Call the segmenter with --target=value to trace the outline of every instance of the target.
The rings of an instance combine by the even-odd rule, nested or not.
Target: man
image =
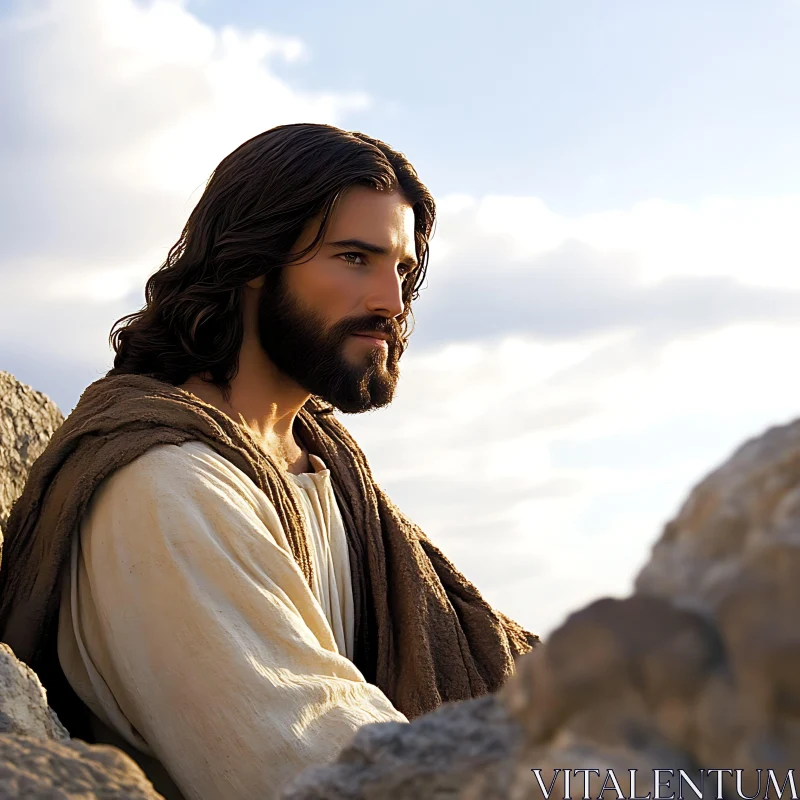
[[[333,759],[359,726],[373,721],[404,721],[448,702],[496,690],[513,671],[514,659],[537,639],[491,607],[414,524],[405,518],[375,483],[363,453],[331,412],[359,413],[391,402],[408,337],[407,320],[425,273],[435,210],[433,199],[405,158],[379,141],[321,124],[277,127],[243,144],[219,164],[165,264],[148,280],[144,310],[119,320],[112,334],[114,370],[90,387],[31,471],[25,491],[11,513],[0,575],[0,637],[41,674],[54,707],[74,735],[117,744],[136,757],[164,795],[197,798],[273,798],[301,768]]]

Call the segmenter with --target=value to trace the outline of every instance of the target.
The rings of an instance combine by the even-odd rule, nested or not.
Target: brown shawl
[[[31,469],[24,491],[10,513],[0,567],[0,640],[10,645],[18,657],[38,672],[49,693],[51,703],[70,729],[83,731],[82,710],[59,668],[55,647],[60,580],[74,532],[95,490],[106,477],[156,445],[203,441],[249,476],[276,507],[297,561],[308,579],[313,570],[299,507],[285,475],[262,450],[246,428],[188,392],[142,375],[107,376],[92,384]],[[325,404],[312,397],[297,416],[297,435],[310,452],[320,457],[331,471],[332,482],[347,534],[353,584],[355,623],[355,663],[369,682],[376,684],[409,719],[436,708],[441,702],[470,698],[496,690],[514,672],[514,657],[529,650],[539,639],[491,607],[414,523],[405,518],[375,483],[363,452]]]

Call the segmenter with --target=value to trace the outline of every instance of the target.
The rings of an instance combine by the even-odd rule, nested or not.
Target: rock
[[[68,733],[52,710],[48,707],[45,690],[35,673],[26,665],[17,659],[8,645],[0,643],[0,734],[16,734],[46,739],[66,740],[70,738]]]
[[[355,797],[373,800],[414,797],[452,797],[470,776],[478,774],[497,760],[508,761],[521,738],[521,729],[494,695],[459,703],[449,703],[409,724],[392,722],[371,724],[360,729],[334,765],[307,769],[283,796],[288,800],[336,800]]]
[[[800,546],[800,424],[800,420],[788,425],[772,428],[762,436],[741,446],[727,462],[708,476],[693,490],[676,518],[667,525],[650,558],[636,580],[636,593],[668,598],[677,604],[713,618],[729,596],[738,593],[741,580],[756,578],[753,569],[768,551],[790,553]]]
[[[34,672],[17,659],[7,645],[0,643],[0,798],[161,798],[139,766],[126,754],[113,747],[101,745],[89,745],[79,740],[71,740],[68,733],[47,704],[46,693]]]
[[[35,798],[89,800],[96,797],[105,800],[155,800],[163,797],[157,793],[136,764],[122,752],[110,746],[91,746],[79,740],[61,741],[43,740],[25,736],[0,735],[0,798]]]
[[[554,770],[596,768],[600,775],[589,775],[590,796],[599,797],[609,769],[613,771],[626,795],[630,792],[629,769],[639,769],[636,793],[654,792],[652,769],[667,768],[693,770],[692,749],[695,706],[706,687],[709,676],[724,666],[724,654],[715,630],[704,618],[658,599],[634,597],[622,600],[602,599],[572,615],[562,627],[552,634],[544,646],[518,661],[517,675],[501,690],[499,698],[523,729],[523,741],[509,772],[498,775],[495,768],[465,786],[460,796],[474,798],[528,797],[541,799],[541,792],[532,769],[539,769],[546,787],[553,781]],[[583,775],[572,776],[573,795],[583,792]],[[563,796],[563,773],[557,775],[557,797]]]
[[[63,423],[63,416],[55,404],[44,395],[23,384],[7,372],[0,371],[0,541],[4,530],[5,523],[13,503],[22,491],[30,466],[43,451],[53,433]]]
[[[635,790],[640,796],[655,792],[653,769],[681,770],[699,786],[701,769],[743,769],[742,793],[752,796],[763,791],[755,769],[773,769],[781,781],[800,756],[800,421],[774,429],[747,443],[695,488],[675,519],[669,523],[638,578],[634,595],[623,600],[602,599],[575,613],[537,649],[518,660],[516,674],[497,695],[444,708],[405,725],[363,727],[334,764],[305,771],[283,796],[292,800],[393,798],[485,800],[541,798],[554,779],[554,798],[564,797],[564,770],[599,770],[588,775],[590,796],[617,797],[607,771],[612,770],[625,796],[631,793],[629,769],[637,769]],[[571,774],[571,797],[584,795],[583,774]],[[739,796],[732,778],[725,776],[723,787],[726,796]],[[706,796],[716,796],[716,776],[706,777]],[[662,797],[677,789],[673,778]]]
[[[800,421],[774,428],[739,448],[732,458],[698,485],[653,550],[651,558],[636,580],[636,593],[666,599],[677,606],[693,609],[715,625],[726,652],[726,669],[713,676],[697,708],[694,755],[702,764],[725,759],[746,770],[770,767],[785,770],[800,757],[800,511]]]

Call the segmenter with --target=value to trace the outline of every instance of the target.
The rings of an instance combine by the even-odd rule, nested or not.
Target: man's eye
[[[355,252],[350,252],[348,253],[340,254],[340,257],[345,259],[347,264],[354,265],[361,265],[349,259],[356,258],[361,258],[363,261],[363,255],[359,253]]]

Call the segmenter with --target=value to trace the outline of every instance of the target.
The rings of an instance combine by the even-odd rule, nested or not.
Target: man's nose
[[[387,271],[376,275],[372,290],[367,301],[367,308],[370,313],[383,315],[390,318],[394,318],[400,316],[404,310],[404,304],[402,292],[403,278],[396,270],[393,275]]]

